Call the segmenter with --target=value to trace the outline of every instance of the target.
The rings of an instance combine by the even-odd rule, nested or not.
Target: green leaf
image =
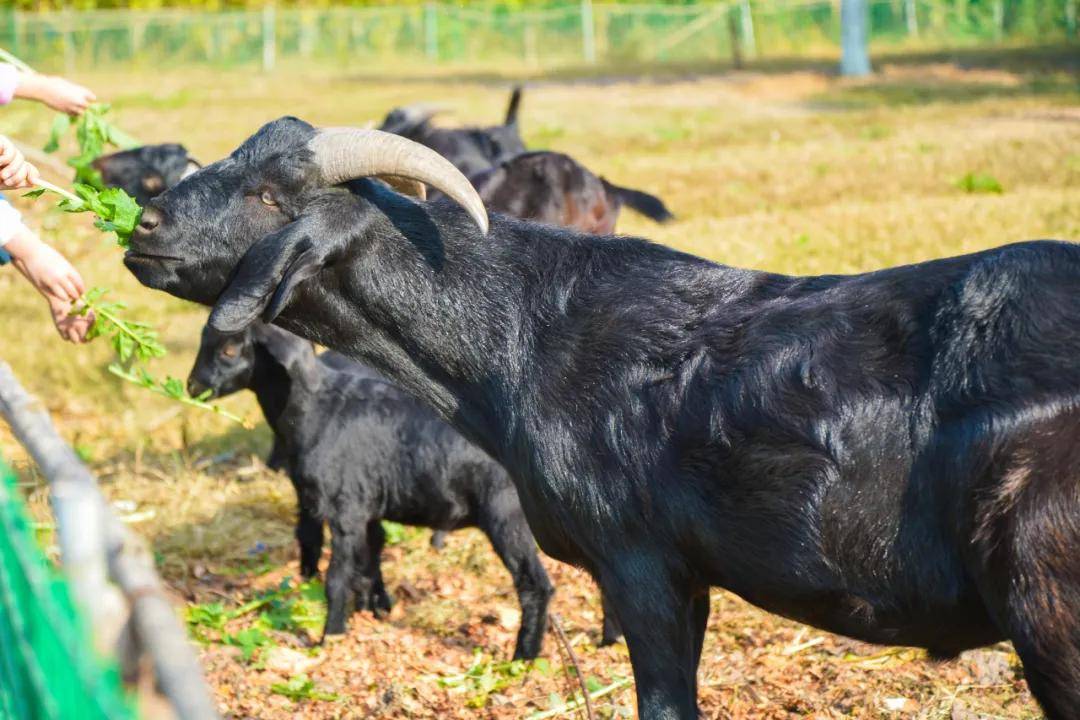
[[[224,644],[241,648],[243,658],[245,662],[250,662],[257,650],[261,648],[273,645],[273,640],[260,629],[255,627],[246,628],[235,634],[226,634],[224,638]]]
[[[54,117],[49,136],[43,150],[47,153],[55,152],[59,147],[60,140],[68,131],[72,122],[70,116],[65,113],[60,113]]]
[[[956,182],[956,186],[965,192],[972,194],[986,193],[987,194],[1002,194],[1004,189],[1000,182],[994,177],[988,174],[970,172]]]
[[[41,196],[47,190],[44,188],[38,188],[27,192],[22,195],[22,197],[29,198],[36,198]]]
[[[292,678],[287,683],[276,683],[271,686],[271,692],[282,695],[296,701],[310,699],[329,701],[336,701],[340,698],[336,694],[317,691],[314,684],[306,675],[300,675]]]

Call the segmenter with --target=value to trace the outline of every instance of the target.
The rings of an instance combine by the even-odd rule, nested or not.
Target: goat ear
[[[209,318],[209,325],[219,332],[234,333],[242,330],[261,317],[266,322],[271,322],[282,310],[299,284],[318,273],[326,265],[329,249],[317,247],[299,220],[265,237],[252,246],[243,257],[232,281],[219,298]]]

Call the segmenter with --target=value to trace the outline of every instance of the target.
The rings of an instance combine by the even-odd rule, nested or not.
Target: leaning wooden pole
[[[219,717],[197,659],[167,597],[145,545],[109,510],[94,478],[69,445],[60,437],[46,411],[19,383],[9,365],[0,362],[0,411],[21,443],[39,467],[48,482],[64,570],[70,579],[76,602],[90,615],[98,632],[105,626],[119,628],[129,624],[139,651],[147,653],[152,660],[158,688],[169,701],[180,720],[215,720]],[[102,599],[109,594],[104,582],[105,574],[121,591],[130,608],[130,618],[105,618]]]

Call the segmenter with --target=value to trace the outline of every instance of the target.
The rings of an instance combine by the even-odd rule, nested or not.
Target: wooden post
[[[299,53],[302,58],[308,59],[313,55],[314,41],[314,32],[312,26],[312,10],[304,8],[299,10],[300,16]]]
[[[0,362],[0,410],[18,440],[34,460],[49,483],[64,571],[69,576],[76,602],[83,606],[91,592],[89,608],[81,608],[97,633],[103,629],[98,622],[113,623],[100,617],[109,607],[109,596],[116,588],[105,583],[104,569],[122,592],[132,610],[126,626],[134,628],[134,640],[152,659],[158,689],[168,698],[179,720],[215,720],[219,717],[215,703],[205,683],[197,658],[154,570],[153,558],[146,548],[110,510],[100,493],[96,480],[54,428],[47,412],[19,383],[8,364]]]
[[[909,36],[916,37],[919,35],[919,30],[916,0],[905,0],[905,19]]]
[[[841,30],[842,50],[841,73],[846,76],[864,76],[871,74],[871,67],[868,53],[868,38],[869,32],[867,6],[866,0],[841,0]]]
[[[744,66],[739,26],[739,22],[736,16],[736,10],[734,6],[729,6],[727,14],[727,20],[733,65],[734,69],[742,69]]]
[[[434,2],[427,2],[425,6],[425,49],[426,57],[432,61],[437,62],[439,58],[438,33],[438,9]]]
[[[595,30],[593,12],[592,0],[581,0],[581,24],[583,56],[586,63],[593,64],[596,62],[595,44]]]
[[[75,26],[74,17],[70,9],[65,9],[61,17],[63,18],[64,28],[62,35],[63,39],[63,50],[65,74],[70,75],[74,73],[76,64],[75,55],[75,49],[74,30]]]
[[[742,47],[746,56],[752,58],[757,55],[757,51],[756,42],[752,12],[749,0],[741,0],[740,5],[741,34],[742,38]]]
[[[525,16],[523,28],[523,40],[525,61],[527,65],[534,67],[538,65],[536,26],[531,14]]]
[[[13,9],[11,11],[12,24],[11,49],[12,54],[18,56],[21,51],[21,12]]]
[[[276,58],[276,13],[274,4],[268,4],[263,8],[262,17],[262,66],[264,72],[270,72],[274,70]]]

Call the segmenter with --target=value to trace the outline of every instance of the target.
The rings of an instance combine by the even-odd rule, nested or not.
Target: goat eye
[[[277,202],[272,194],[268,190],[264,190],[260,195],[260,199],[262,203],[268,206],[277,206]]]

